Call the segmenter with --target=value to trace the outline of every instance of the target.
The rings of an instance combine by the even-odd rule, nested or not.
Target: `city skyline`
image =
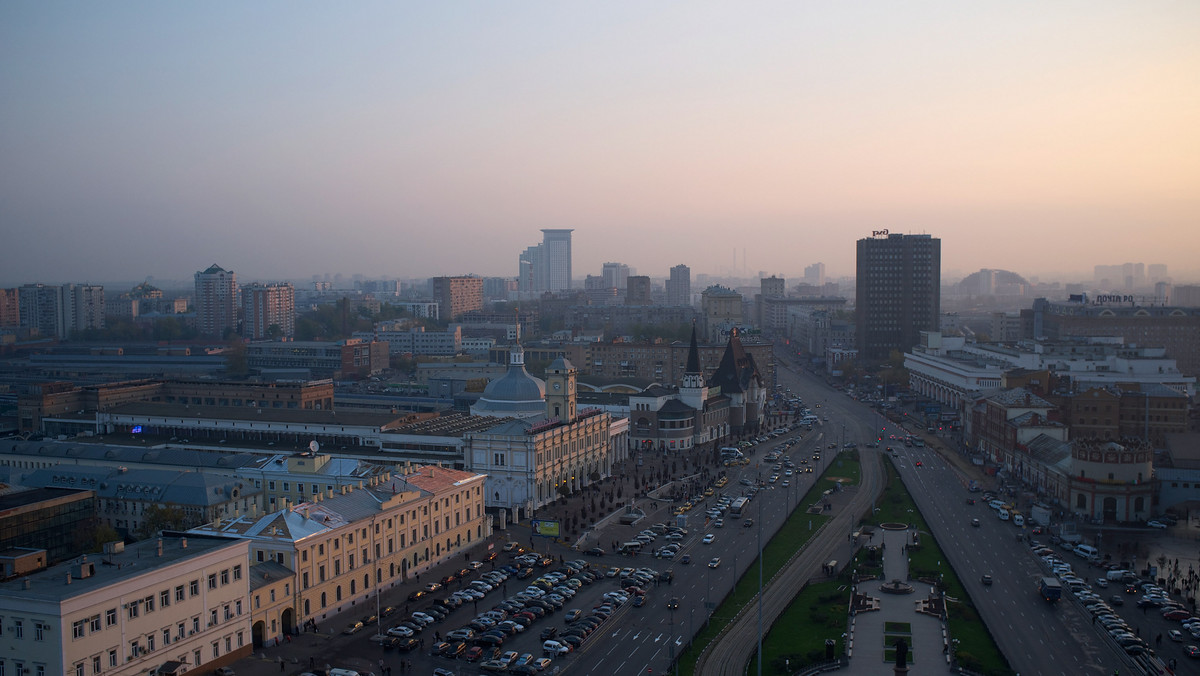
[[[855,242],[877,230],[939,237],[946,279],[987,267],[1045,279],[1090,280],[1093,265],[1166,264],[1175,283],[1200,280],[1191,252],[1200,250],[1200,132],[1193,123],[1200,111],[1200,45],[1193,38],[1200,6],[1101,3],[967,7],[944,1],[908,6],[769,5],[754,13],[718,4],[568,8],[536,3],[513,7],[363,4],[350,8],[282,5],[177,6],[138,2],[70,8],[19,2],[0,6],[0,222],[4,224],[0,285],[184,278],[215,262],[252,280],[304,279],[326,271],[405,279],[470,274],[516,278],[518,254],[544,229],[574,229],[574,281],[616,260],[657,279],[683,263],[697,276],[778,275],[799,281],[806,266],[822,261],[831,280],[853,275]]]

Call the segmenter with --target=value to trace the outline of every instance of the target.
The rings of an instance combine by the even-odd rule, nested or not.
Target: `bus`
[[[739,497],[733,500],[729,510],[729,516],[732,518],[741,518],[749,502],[749,497]]]

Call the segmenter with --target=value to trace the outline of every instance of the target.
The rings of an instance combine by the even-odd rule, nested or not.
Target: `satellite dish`
[[[315,440],[310,442],[308,447],[311,452],[316,453],[319,451],[319,443]]]

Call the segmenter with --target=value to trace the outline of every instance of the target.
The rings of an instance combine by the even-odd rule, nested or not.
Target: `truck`
[[[1046,527],[1050,525],[1050,521],[1051,511],[1049,506],[1035,502],[1030,508],[1029,518],[1034,524]]]
[[[1060,581],[1054,577],[1043,577],[1038,580],[1039,593],[1044,600],[1052,603],[1058,601],[1062,595],[1062,586]]]

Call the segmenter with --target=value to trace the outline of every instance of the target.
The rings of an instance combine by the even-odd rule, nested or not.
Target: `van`
[[[1106,573],[1106,576],[1109,581],[1123,581],[1124,576],[1131,574],[1129,570],[1120,569],[1118,570],[1111,570]]]
[[[620,553],[631,554],[637,554],[642,550],[643,543],[636,541],[632,541],[623,543],[620,548]]]
[[[1006,521],[1010,519],[1010,514],[1008,510],[1002,508],[997,511],[998,518],[1002,521]]]
[[[1079,544],[1074,547],[1073,551],[1076,555],[1089,561],[1094,561],[1099,559],[1099,553],[1096,547],[1084,544]]]
[[[1018,527],[1023,527],[1025,522],[1022,514],[1016,513],[1012,515],[1013,524]]]

